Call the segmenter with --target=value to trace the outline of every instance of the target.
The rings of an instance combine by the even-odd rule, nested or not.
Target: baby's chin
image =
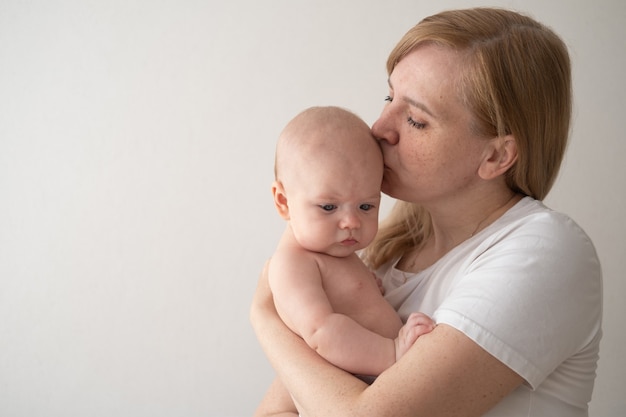
[[[337,244],[323,250],[317,251],[320,253],[339,258],[344,258],[352,255],[363,248],[363,246],[357,242],[354,244],[345,244],[341,242]]]

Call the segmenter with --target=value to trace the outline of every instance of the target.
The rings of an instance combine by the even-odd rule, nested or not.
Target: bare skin
[[[288,275],[272,290],[278,311],[283,308],[291,313],[281,315],[286,324],[322,356],[339,367],[353,373],[365,375],[379,375],[405,353],[418,336],[433,329],[433,322],[424,315],[417,313],[402,330],[403,324],[396,312],[383,297],[373,275],[356,254],[340,258],[304,250],[295,243],[290,232],[286,231],[271,264]]]
[[[389,102],[371,130],[381,143],[385,165],[383,191],[396,198],[421,204],[429,211],[432,221],[432,234],[422,249],[406,252],[400,266],[409,271],[428,267],[470,236],[493,222],[520,199],[506,185],[504,175],[518,159],[515,138],[511,136],[484,138],[471,131],[472,116],[457,93],[454,81],[462,63],[455,51],[433,45],[425,45],[411,52],[398,63],[390,76]],[[481,416],[524,381],[520,376],[459,331],[447,325],[438,325],[433,331],[418,338],[408,352],[386,371],[370,386],[328,363],[314,352],[278,318],[264,272],[261,277],[251,312],[251,319],[259,340],[282,383],[273,385],[266,405],[285,397],[285,388],[292,395],[302,416]]]
[[[270,262],[268,281],[277,312],[288,328],[303,339],[309,347],[330,363],[348,372],[365,376],[377,376],[400,358],[420,335],[433,330],[434,322],[424,314],[414,313],[404,326],[398,314],[382,296],[379,283],[356,253],[371,242],[377,232],[381,182],[383,173],[382,154],[367,125],[349,112],[335,108],[312,108],[303,112],[291,121],[282,133],[277,146],[276,179],[271,187],[277,212],[287,221],[287,227]],[[282,384],[277,379],[257,410],[257,415],[288,415],[296,410],[294,403]]]
[[[398,362],[380,375],[376,381],[370,386],[348,373],[333,366],[310,349],[303,340],[290,331],[278,316],[273,304],[266,271],[261,276],[251,311],[252,322],[260,342],[279,377],[272,385],[259,409],[263,410],[261,415],[274,415],[271,410],[291,410],[282,415],[299,415],[293,403],[288,408],[291,394],[297,404],[301,416],[433,416],[479,416],[483,414],[523,382],[522,378],[457,330],[445,325],[439,325],[431,332],[421,336]]]

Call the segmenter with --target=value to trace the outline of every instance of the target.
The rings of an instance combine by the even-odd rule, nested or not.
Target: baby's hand
[[[420,336],[430,332],[435,328],[436,324],[430,317],[422,313],[412,313],[409,317],[405,325],[400,329],[398,337],[395,339],[396,357],[396,361],[400,359]]]

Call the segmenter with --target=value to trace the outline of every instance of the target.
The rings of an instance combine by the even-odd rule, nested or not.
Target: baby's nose
[[[353,213],[349,213],[342,217],[340,224],[340,228],[345,229],[355,229],[359,227],[360,225],[360,221],[357,215]]]

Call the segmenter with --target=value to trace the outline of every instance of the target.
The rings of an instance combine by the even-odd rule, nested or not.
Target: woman
[[[407,353],[370,386],[325,362],[278,320],[263,273],[250,315],[257,335],[278,376],[256,413],[264,416],[283,409],[294,400],[302,416],[351,416],[586,416],[592,393],[601,335],[601,271],[591,240],[572,220],[541,205],[556,177],[568,139],[571,106],[570,65],[565,45],[551,30],[529,18],[510,11],[484,8],[444,12],[423,20],[404,36],[388,58],[389,88],[388,103],[372,129],[382,147],[385,164],[383,192],[400,200],[364,257],[383,279],[388,299],[403,318],[417,310],[432,316],[438,325],[431,333],[421,336]]]

